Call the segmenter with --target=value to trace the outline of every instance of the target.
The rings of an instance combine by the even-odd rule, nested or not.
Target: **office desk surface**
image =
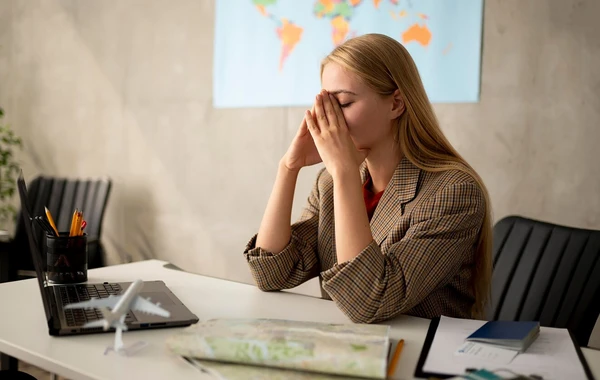
[[[127,332],[123,336],[126,345],[142,339],[150,345],[131,357],[120,356],[112,352],[103,356],[104,349],[113,343],[113,334],[109,333],[64,337],[50,337],[48,333],[40,294],[36,280],[24,280],[0,285],[0,298],[3,302],[0,327],[0,351],[59,375],[72,379],[119,379],[210,378],[192,367],[182,359],[167,351],[164,344],[166,338],[178,330],[174,328]],[[333,302],[287,292],[264,293],[253,286],[164,268],[165,262],[154,260],[89,270],[89,282],[147,280],[163,280],[167,285],[200,319],[241,317],[256,318],[262,317],[340,323],[348,323],[349,319],[340,312]],[[430,322],[425,319],[403,316],[386,323],[392,326],[392,339],[405,339],[405,346],[394,379],[412,379],[417,360]],[[600,377],[600,351],[584,349],[584,353],[596,377]]]

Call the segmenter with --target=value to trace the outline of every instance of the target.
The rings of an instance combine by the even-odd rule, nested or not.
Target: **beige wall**
[[[25,144],[23,163],[28,180],[39,173],[68,176],[109,176],[115,181],[104,227],[104,239],[111,263],[154,257],[164,259],[189,270],[240,281],[252,281],[241,255],[245,242],[256,231],[269,194],[278,159],[283,154],[300,121],[303,108],[218,109],[212,109],[212,59],[214,0],[67,1],[49,0],[1,0],[0,5],[0,105]],[[600,2],[593,0],[487,0],[485,8],[481,102],[477,104],[440,104],[435,107],[445,133],[482,175],[490,190],[496,219],[515,213],[580,227],[600,228],[600,166],[597,159],[600,136]],[[297,217],[318,167],[302,173],[293,214]]]

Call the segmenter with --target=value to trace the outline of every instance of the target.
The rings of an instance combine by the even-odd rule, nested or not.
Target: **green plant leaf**
[[[12,129],[9,124],[2,124],[0,121],[0,220],[6,220],[11,218],[16,221],[17,215],[17,209],[11,203],[12,199],[15,195],[16,191],[16,178],[20,171],[20,165],[16,159],[12,148],[17,148],[22,149],[23,145],[23,141]],[[4,110],[0,107],[0,120],[4,115]]]

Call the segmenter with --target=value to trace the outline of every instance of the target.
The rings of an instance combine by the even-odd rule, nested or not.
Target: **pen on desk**
[[[399,360],[402,349],[403,349],[404,341],[402,338],[398,343],[395,350],[393,357],[388,368],[387,376],[388,378],[392,376],[394,374],[397,364]]]
[[[196,361],[184,356],[181,356],[181,358],[193,367],[201,372],[211,376],[217,379],[223,380],[223,377],[217,372],[211,369],[207,368],[203,366],[197,361]]]
[[[50,212],[48,208],[46,207],[45,206],[45,211],[46,217],[50,225],[54,231],[57,237],[58,236],[59,236],[58,230]]]

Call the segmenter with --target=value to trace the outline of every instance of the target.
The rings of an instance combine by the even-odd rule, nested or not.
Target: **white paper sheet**
[[[539,336],[525,352],[518,355],[508,364],[501,364],[478,357],[464,355],[460,356],[456,355],[457,349],[465,343],[466,337],[486,322],[482,321],[442,317],[423,368],[423,372],[459,375],[464,373],[467,368],[484,368],[490,370],[505,368],[524,375],[537,375],[542,376],[544,380],[586,380],[587,378],[568,331],[564,329],[541,327]]]
[[[474,359],[478,358],[482,360],[486,360],[488,362],[492,362],[496,364],[508,364],[518,355],[518,351],[502,348],[492,346],[475,342],[465,342],[456,352],[457,356],[465,357],[470,357]]]

